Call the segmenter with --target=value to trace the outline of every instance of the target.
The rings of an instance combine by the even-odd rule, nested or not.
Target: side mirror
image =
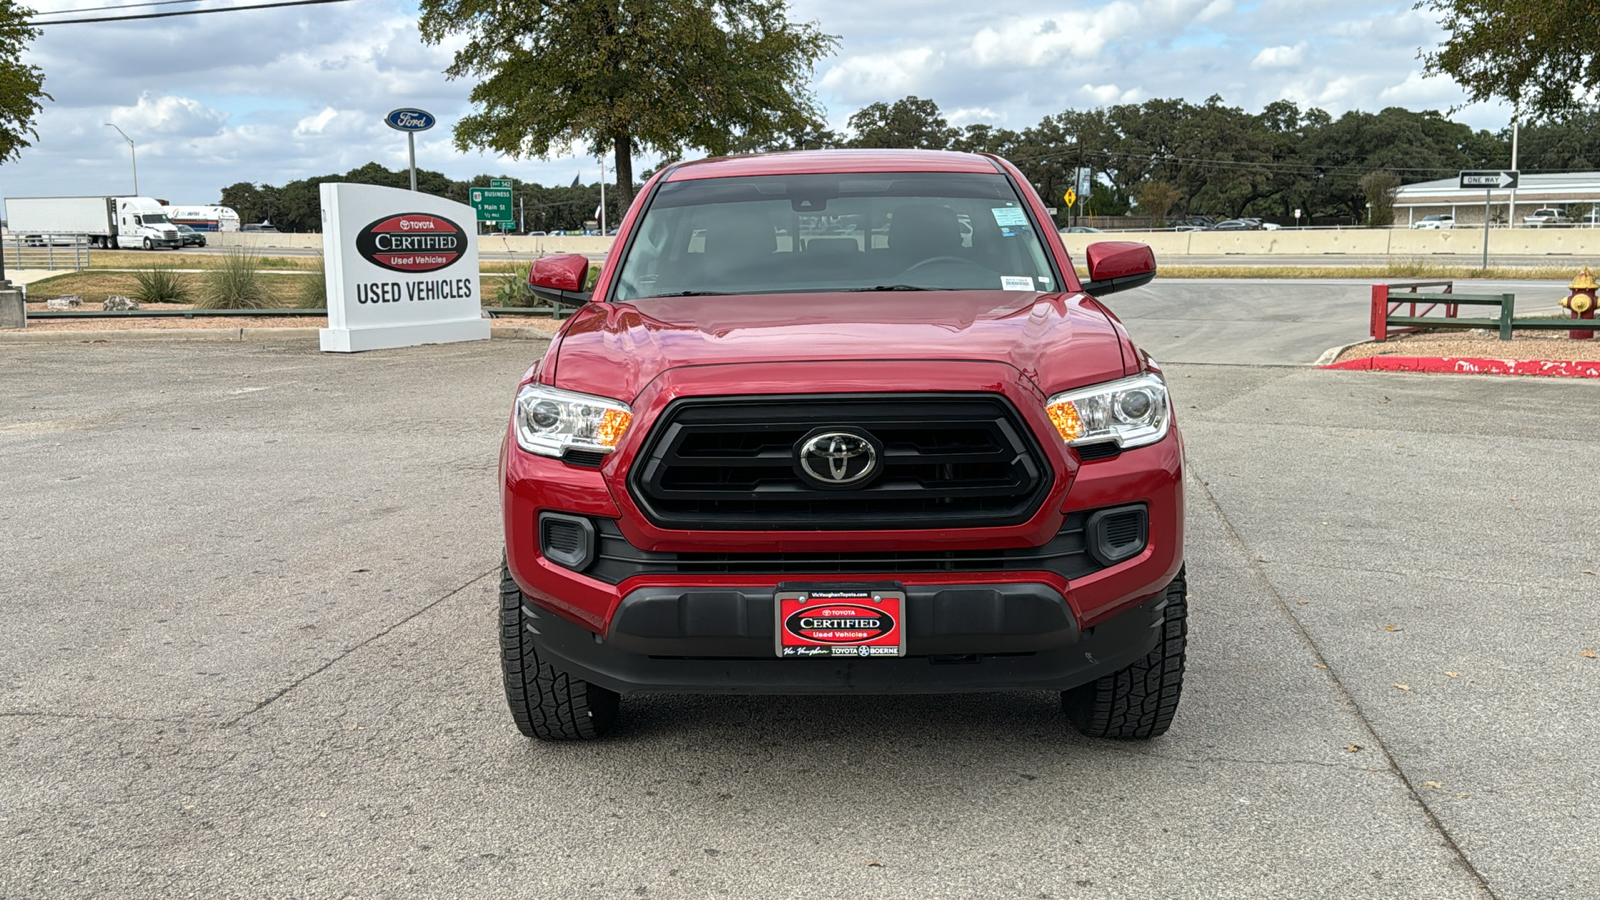
[[[1141,286],[1148,283],[1154,278],[1157,268],[1153,251],[1147,244],[1121,241],[1104,241],[1088,245],[1086,252],[1089,280],[1083,284],[1084,291],[1093,295],[1108,294]]]
[[[587,257],[577,254],[567,254],[538,259],[534,261],[528,276],[528,286],[533,293],[547,300],[566,305],[580,306],[590,301],[590,294],[584,290],[589,264]]]

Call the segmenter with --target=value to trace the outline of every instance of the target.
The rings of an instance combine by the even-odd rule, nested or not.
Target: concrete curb
[[[1312,365],[1315,367],[1329,367],[1338,357],[1341,353],[1350,348],[1362,344],[1370,342],[1365,340],[1363,341],[1357,341],[1338,346],[1332,347],[1324,351]]]
[[[168,329],[141,329],[86,331],[38,331],[16,330],[0,331],[0,344],[15,343],[89,343],[135,341],[243,342],[284,341],[319,341],[320,327],[245,327],[241,328]],[[513,340],[549,340],[553,334],[527,326],[507,326],[491,325],[492,339]]]
[[[1351,360],[1321,367],[1325,369],[1433,373],[1533,376],[1600,379],[1600,361],[1516,360],[1477,358],[1377,356]]]

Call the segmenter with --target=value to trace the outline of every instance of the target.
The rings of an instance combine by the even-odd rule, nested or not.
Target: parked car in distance
[[[1573,220],[1565,211],[1551,208],[1536,209],[1532,214],[1525,216],[1523,220],[1524,224],[1530,227],[1569,227],[1574,224]]]
[[[252,223],[242,225],[240,229],[241,233],[254,233],[277,234],[282,233],[274,226],[267,221],[262,223]]]
[[[1244,219],[1227,219],[1210,226],[1205,230],[1228,231],[1253,230],[1261,230],[1261,222]]]
[[[1087,226],[1072,226],[1062,230],[1065,233],[1104,233],[1102,229],[1095,228]]]
[[[206,246],[206,238],[204,234],[186,225],[179,224],[175,226],[179,232],[182,239],[182,246],[186,247],[191,246],[202,247]]]
[[[549,232],[542,230],[533,230],[526,232],[527,236],[547,236]]]
[[[1447,214],[1427,215],[1422,219],[1412,223],[1410,227],[1414,230],[1444,230],[1453,229],[1454,223],[1453,215]]]

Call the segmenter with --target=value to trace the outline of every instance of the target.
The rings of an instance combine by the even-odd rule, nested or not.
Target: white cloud
[[[860,103],[897,99],[909,93],[915,93],[915,88],[942,65],[942,57],[930,47],[915,47],[886,54],[872,54],[848,57],[829,68],[820,80],[820,87],[824,90],[855,98],[870,98]]]
[[[141,189],[178,202],[210,202],[225,185],[240,181],[282,183],[295,178],[341,172],[373,160],[394,168],[406,164],[405,138],[381,125],[382,114],[401,105],[434,111],[441,126],[419,137],[418,164],[460,178],[492,172],[547,183],[596,180],[599,169],[587,153],[549,161],[508,159],[454,149],[450,127],[470,110],[470,83],[442,76],[461,40],[427,46],[417,34],[415,0],[366,0],[356,3],[134,22],[48,27],[24,58],[44,69],[54,100],[39,118],[37,143],[0,172],[0,188],[14,194],[93,193],[127,190],[131,175],[127,147],[104,123],[115,122],[137,142]],[[819,65],[813,85],[835,129],[863,104],[915,95],[935,100],[958,126],[985,121],[1020,130],[1062,111],[1169,96],[1200,102],[1213,93],[1250,110],[1282,97],[1334,113],[1392,105],[1448,109],[1463,97],[1448,79],[1421,79],[1417,51],[1440,40],[1439,26],[1407,0],[1040,0],[1021,8],[945,0],[792,0],[791,17],[842,37],[839,52]],[[1510,117],[1503,108],[1485,104],[1458,114],[1475,127],[1497,127]],[[104,0],[56,0],[51,7],[101,5]],[[137,46],[141,65],[129,67],[129,48]]]
[[[1251,62],[1251,67],[1256,69],[1269,68],[1289,68],[1298,66],[1302,64],[1308,44],[1302,41],[1293,46],[1278,46],[1265,48],[1260,51]]]
[[[1140,91],[1136,88],[1124,90],[1115,84],[1094,85],[1085,84],[1080,88],[1078,93],[1088,99],[1095,106],[1107,106],[1115,104],[1138,102]]]

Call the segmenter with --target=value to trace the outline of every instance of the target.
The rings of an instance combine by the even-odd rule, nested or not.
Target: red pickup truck
[[[1167,731],[1181,694],[1186,634],[1183,449],[1162,372],[1095,297],[1151,280],[1156,264],[1147,245],[1108,241],[1087,248],[1088,281],[1080,281],[1041,200],[1014,166],[994,156],[924,151],[819,151],[717,159],[666,166],[643,187],[589,293],[584,256],[543,257],[528,275],[534,293],[579,307],[520,383],[500,458],[505,545],[500,638],[507,700],[519,730],[542,739],[594,739],[617,720],[621,695],[637,692],[876,693],[1059,690],[1067,717],[1085,735],[1151,738]]]

